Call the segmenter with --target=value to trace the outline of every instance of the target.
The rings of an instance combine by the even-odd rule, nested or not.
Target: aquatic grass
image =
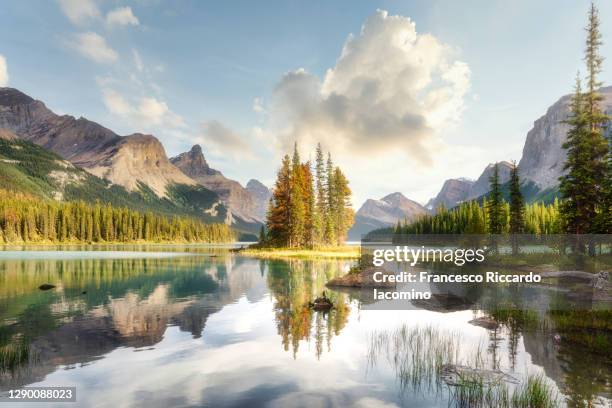
[[[0,371],[4,372],[9,371],[14,371],[20,366],[29,361],[32,353],[29,344],[25,339],[21,338],[13,343],[0,347]]]
[[[451,387],[449,406],[459,408],[555,408],[561,404],[558,396],[551,386],[542,375],[529,375],[525,381],[511,392],[507,384],[502,381],[487,382],[483,375],[471,375],[462,379],[455,385]]]
[[[480,375],[472,375],[466,378],[460,378],[459,382],[455,385],[450,387],[450,402],[449,406],[460,408],[490,408],[509,408],[509,393],[507,385],[501,381],[490,383],[485,380],[484,376]]]
[[[542,375],[530,375],[522,387],[514,391],[510,400],[512,408],[556,408],[559,404],[559,398],[553,391],[551,387]]]
[[[387,331],[375,332],[371,335],[367,358],[369,368],[375,367],[381,355],[391,364],[400,383],[400,387],[403,391],[409,388],[418,391],[424,388],[431,390],[440,386],[439,376],[443,367],[450,364],[454,364],[458,361],[459,345],[460,339],[457,333],[444,331],[432,326],[420,326],[410,327],[404,325],[393,331]]]

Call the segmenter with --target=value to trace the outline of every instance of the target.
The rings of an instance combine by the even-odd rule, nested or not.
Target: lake
[[[429,352],[450,344],[458,362],[479,361],[483,369],[500,370],[521,381],[529,375],[540,375],[568,406],[610,406],[612,368],[609,358],[554,339],[554,334],[520,330],[510,324],[490,329],[467,323],[483,314],[478,303],[442,308],[424,306],[406,310],[371,310],[361,292],[326,290],[336,307],[327,313],[310,309],[307,303],[323,293],[327,281],[347,272],[352,262],[332,260],[260,260],[233,253],[223,246],[152,246],[27,248],[0,251],[0,347],[23,343],[27,355],[0,370],[0,391],[26,386],[76,386],[78,402],[55,405],[86,407],[162,407],[187,406],[234,407],[246,406],[361,407],[446,407],[453,403],[452,388],[435,378],[427,367]],[[423,342],[422,349],[406,351],[405,338]],[[43,292],[39,286],[48,282],[56,287]]]

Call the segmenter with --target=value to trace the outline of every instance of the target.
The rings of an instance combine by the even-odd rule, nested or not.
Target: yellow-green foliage
[[[30,196],[0,190],[0,243],[45,242],[132,242],[136,241],[173,242],[228,242],[234,239],[232,230],[224,224],[206,224],[196,219],[184,217],[164,217],[150,212],[142,213],[126,208],[118,208],[110,205],[90,204],[81,201],[75,202],[60,202],[36,199]]]
[[[459,233],[476,234],[485,234],[488,230],[488,222],[487,205],[486,199],[482,206],[476,201],[462,203],[457,207],[450,210],[440,208],[435,215],[426,215],[409,224],[400,223],[395,229],[395,233],[412,234],[455,234]],[[525,224],[524,233],[529,234],[548,234],[563,233],[559,213],[559,203],[555,200],[553,204],[547,205],[540,203],[526,205],[524,214]],[[509,206],[508,202],[502,202],[502,233],[507,233],[509,229]]]

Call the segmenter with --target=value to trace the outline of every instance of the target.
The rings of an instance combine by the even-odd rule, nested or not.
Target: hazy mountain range
[[[522,190],[527,202],[540,200],[549,201],[558,195],[558,179],[563,173],[563,168],[566,158],[566,153],[562,146],[566,139],[568,126],[564,121],[568,118],[570,94],[562,97],[547,109],[546,113],[535,121],[533,127],[527,134],[522,156],[518,165],[522,183]],[[402,205],[392,205],[384,198],[380,200],[367,200],[356,213],[355,224],[349,232],[350,239],[359,239],[361,235],[375,229],[394,225],[401,220],[412,220],[422,213],[435,211],[438,206],[442,205],[447,208],[452,208],[462,202],[477,199],[489,192],[489,179],[492,173],[494,162],[485,168],[476,181],[461,177],[446,180],[438,194],[427,202],[420,212],[412,209],[405,211]],[[605,113],[612,116],[612,86],[599,89],[603,97],[601,105]],[[507,160],[498,163],[500,183],[505,184],[509,179],[511,165]],[[406,198],[402,195],[404,199],[420,206],[419,204]],[[608,127],[608,133],[612,132]]]

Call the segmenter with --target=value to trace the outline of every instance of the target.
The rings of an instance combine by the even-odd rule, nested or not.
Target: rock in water
[[[57,286],[47,283],[40,285],[39,288],[40,290],[45,291],[52,289],[53,289]]]

